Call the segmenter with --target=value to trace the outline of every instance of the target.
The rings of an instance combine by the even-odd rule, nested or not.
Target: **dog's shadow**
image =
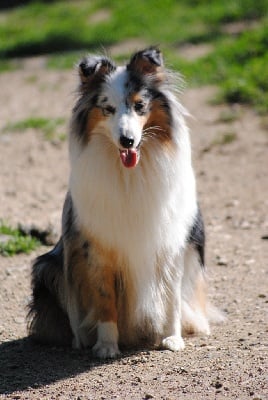
[[[111,360],[100,360],[92,358],[89,350],[73,350],[69,348],[60,348],[38,345],[28,338],[24,338],[7,342],[0,344],[0,394],[9,394],[14,392],[32,388],[36,388],[44,386],[65,378],[77,375],[83,372],[88,371],[103,364],[108,364],[114,362]]]

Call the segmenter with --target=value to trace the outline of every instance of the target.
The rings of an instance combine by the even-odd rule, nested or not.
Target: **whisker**
[[[143,143],[149,140],[150,139],[155,139],[157,135],[156,132],[151,132],[147,131],[146,133],[142,135],[142,140],[141,138],[142,143]]]
[[[156,130],[160,131],[164,131],[164,129],[159,126],[150,126],[142,131],[144,132],[142,133],[146,133],[148,131],[150,132]]]
[[[148,139],[150,138],[155,139],[159,131],[164,132],[165,132],[165,130],[159,126],[150,126],[143,130],[143,133],[142,138],[144,139]]]

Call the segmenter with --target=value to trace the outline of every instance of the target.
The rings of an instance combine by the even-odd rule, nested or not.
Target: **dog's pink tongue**
[[[124,166],[128,168],[132,168],[136,166],[138,162],[138,154],[137,150],[133,149],[129,149],[125,150],[120,150],[120,157],[122,162]]]

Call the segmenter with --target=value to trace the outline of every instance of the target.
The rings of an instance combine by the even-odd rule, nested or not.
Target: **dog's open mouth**
[[[138,163],[139,162],[140,152],[138,148],[133,148],[129,149],[119,150],[120,154],[120,157],[123,164],[125,168],[131,168],[135,167]]]

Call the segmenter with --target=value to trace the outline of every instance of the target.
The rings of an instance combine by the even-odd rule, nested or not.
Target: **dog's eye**
[[[104,116],[113,115],[115,112],[115,108],[112,106],[107,106],[103,108],[102,107],[102,111]]]
[[[138,113],[143,113],[145,110],[145,105],[142,101],[138,101],[134,103],[134,110]]]

